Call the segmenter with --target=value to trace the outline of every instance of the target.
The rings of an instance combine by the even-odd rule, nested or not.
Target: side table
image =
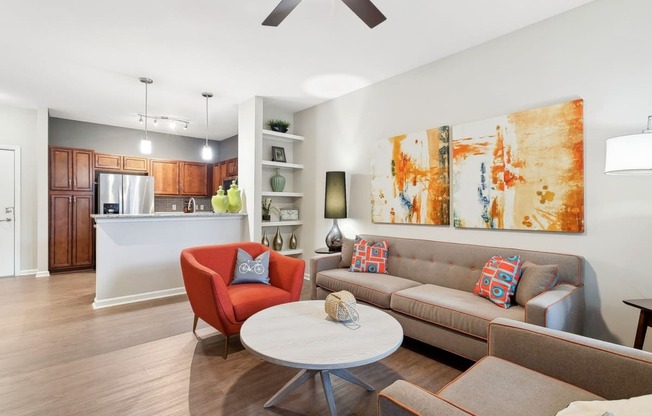
[[[339,253],[342,251],[330,251],[329,248],[325,247],[321,247],[323,248],[319,248],[315,249],[315,253],[320,254],[332,254]]]
[[[648,326],[652,326],[652,299],[635,299],[633,300],[623,300],[624,303],[630,306],[640,309],[640,313],[634,345],[634,348],[638,349],[642,349],[643,347],[647,329]]]

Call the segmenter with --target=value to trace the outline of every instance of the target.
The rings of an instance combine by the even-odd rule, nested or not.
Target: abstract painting
[[[372,162],[372,222],[378,223],[424,224],[445,225],[450,224],[449,177],[449,126],[444,126],[412,134],[405,134],[379,141]]]
[[[583,99],[572,101],[471,123],[454,126],[452,132],[452,181],[453,219],[455,227],[566,232],[584,232],[583,125]]]

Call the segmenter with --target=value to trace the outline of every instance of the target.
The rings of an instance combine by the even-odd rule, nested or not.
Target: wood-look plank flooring
[[[327,413],[327,406],[319,378],[309,381],[272,408],[264,409],[263,404],[295,374],[296,370],[268,363],[249,354],[236,337],[231,340],[229,357],[224,361],[221,356],[225,339],[220,333],[202,323],[198,332],[199,342],[191,330],[193,315],[185,295],[99,310],[92,310],[95,284],[95,273],[69,273],[42,279],[26,277],[0,279],[0,415],[214,415],[321,415]],[[398,351],[380,362],[353,369],[353,373],[376,387],[377,392],[370,392],[333,377],[335,400],[340,415],[376,415],[376,393],[398,379],[405,379],[431,390],[437,390],[465,370],[471,362],[407,339]],[[308,299],[307,286],[301,298]]]

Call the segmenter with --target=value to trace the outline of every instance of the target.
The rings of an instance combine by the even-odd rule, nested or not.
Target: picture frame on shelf
[[[283,221],[298,221],[299,219],[299,210],[295,208],[281,208],[280,211],[280,220]]]
[[[272,161],[286,163],[286,158],[285,151],[283,147],[271,146],[272,152]]]

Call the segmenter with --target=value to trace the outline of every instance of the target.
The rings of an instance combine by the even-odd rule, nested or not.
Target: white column
[[[49,117],[47,108],[39,108],[37,111],[37,125],[36,144],[35,148],[37,164],[36,174],[37,228],[37,270],[36,277],[49,277],[48,258],[49,253],[48,246],[49,229],[48,224],[48,149],[48,141]]]

